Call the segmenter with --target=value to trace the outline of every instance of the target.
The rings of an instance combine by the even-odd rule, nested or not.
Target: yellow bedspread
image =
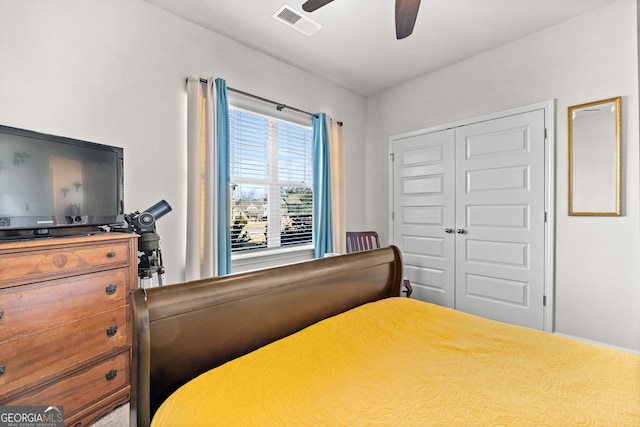
[[[640,356],[576,341],[546,333],[491,321],[435,305],[404,298],[391,298],[366,305],[326,320],[201,375],[178,390],[160,407],[152,422],[152,426],[370,426],[375,425],[398,426],[640,426]]]

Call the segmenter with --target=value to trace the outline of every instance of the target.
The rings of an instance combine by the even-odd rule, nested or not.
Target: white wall
[[[127,212],[145,209],[164,197],[174,210],[158,221],[168,283],[182,281],[184,268],[186,183],[186,103],[185,78],[189,75],[224,77],[230,86],[312,112],[323,111],[344,122],[346,159],[352,169],[361,168],[365,105],[362,97],[169,14],[139,0],[32,0],[28,1],[0,0],[0,124],[125,147],[125,208]],[[361,223],[362,172],[348,176],[346,209],[350,214],[347,225]]]
[[[369,166],[365,170],[366,224],[373,229],[388,230],[387,197],[379,198],[380,188],[388,188],[388,177],[379,170],[387,170],[388,136],[552,99],[556,100],[556,220],[555,325],[558,332],[632,349],[640,350],[640,214],[638,128],[638,48],[636,0],[621,0],[609,6],[385,91],[367,99],[366,143],[376,148],[365,152]],[[621,95],[623,99],[623,216],[616,218],[568,217],[567,212],[567,106]]]

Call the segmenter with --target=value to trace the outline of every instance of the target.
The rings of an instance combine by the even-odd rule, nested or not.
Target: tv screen
[[[52,229],[76,227],[95,227],[123,222],[124,217],[123,194],[123,148],[69,138],[50,135],[0,125],[0,228],[1,236],[12,236],[11,230],[30,230],[36,235],[46,234]]]

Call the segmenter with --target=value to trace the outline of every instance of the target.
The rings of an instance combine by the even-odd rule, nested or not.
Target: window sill
[[[249,252],[238,254],[232,254],[232,272],[237,273],[246,271],[273,267],[313,259],[313,245],[306,245],[302,246],[275,248],[266,250]]]

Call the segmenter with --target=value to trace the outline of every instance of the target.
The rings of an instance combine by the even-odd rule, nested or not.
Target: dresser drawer
[[[0,366],[4,367],[0,379],[0,405],[5,396],[24,387],[48,382],[55,377],[70,371],[79,364],[97,359],[101,355],[129,347],[129,341],[127,323],[127,306],[111,311],[58,326],[33,334],[0,343]]]
[[[129,268],[120,268],[112,270],[55,280],[44,283],[0,289],[0,342],[16,338],[50,328],[54,325],[59,325],[122,307],[126,305],[129,286]]]
[[[131,388],[128,384],[126,387],[119,390],[115,393],[101,400],[97,400],[91,405],[77,413],[69,416],[65,416],[65,426],[70,427],[85,427],[92,426],[100,417],[109,413],[124,404],[130,402],[131,398]],[[101,425],[105,425],[105,421],[101,421]]]
[[[89,367],[83,370],[69,374],[53,384],[32,390],[12,400],[10,405],[47,405],[64,406],[65,420],[89,405],[94,401],[110,395],[116,391],[129,385],[129,352],[127,351]]]
[[[105,243],[93,245],[87,245],[69,246],[62,248],[43,250],[28,253],[20,252],[0,254],[0,281],[4,287],[67,276],[84,272],[116,267],[120,265],[128,265],[129,259],[129,243],[125,241]]]

